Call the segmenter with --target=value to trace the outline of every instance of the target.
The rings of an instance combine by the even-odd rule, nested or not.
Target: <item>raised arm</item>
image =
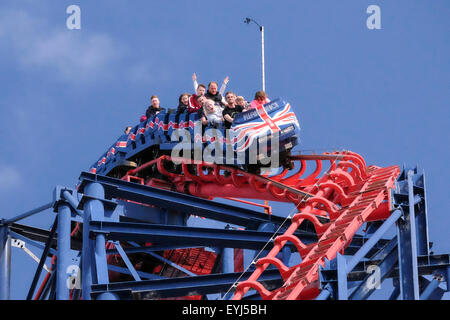
[[[196,92],[198,85],[196,73],[194,72],[192,76],[193,83],[194,87],[194,92]]]
[[[219,91],[219,93],[223,96],[224,93],[226,89],[226,87],[229,81],[229,77],[227,75],[223,82]]]

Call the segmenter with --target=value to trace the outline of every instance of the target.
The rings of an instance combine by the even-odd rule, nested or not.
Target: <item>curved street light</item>
[[[255,20],[248,17],[246,19],[245,17],[244,23],[249,24],[251,23],[249,22],[254,22],[257,26],[258,24],[261,34],[261,38],[262,66],[262,90],[265,91],[265,70],[264,51],[264,27],[261,25],[256,21]]]

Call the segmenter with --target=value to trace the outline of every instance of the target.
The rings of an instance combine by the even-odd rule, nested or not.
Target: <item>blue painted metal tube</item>
[[[412,178],[414,173],[411,169],[407,173],[408,195],[408,207],[404,207],[404,221],[398,224],[398,236],[399,244],[398,248],[399,256],[399,272],[401,299],[404,300],[417,300],[420,298],[419,291],[418,266],[417,259],[417,247],[416,228],[414,202],[414,195],[413,182]]]
[[[93,245],[91,239],[89,238],[90,228],[90,222],[92,219],[92,214],[95,218],[95,210],[103,212],[103,206],[99,200],[88,200],[85,205],[83,219],[83,233],[82,256],[81,263],[82,261],[82,296],[83,300],[91,300],[91,287],[93,283],[93,271],[95,271]],[[85,189],[85,194],[100,198],[104,196],[102,185],[95,183],[89,183]]]
[[[386,231],[400,218],[401,214],[401,210],[397,210],[392,213],[390,217],[386,220],[363,246],[359,249],[357,253],[356,252],[348,262],[347,260],[347,273],[353,270],[353,269],[358,263],[370,250],[381,238]]]
[[[446,270],[445,275],[446,280],[447,292],[450,291],[450,268],[449,266]]]
[[[339,253],[338,253],[336,257],[337,267],[338,290],[338,300],[348,300],[348,294],[347,275],[348,274],[347,267],[347,262],[344,256]]]
[[[166,278],[155,274],[152,274],[140,271],[137,271],[137,272],[141,278],[142,279],[149,280],[164,279]],[[109,270],[121,273],[123,274],[132,275],[129,269],[112,265],[108,265],[108,270]]]
[[[71,193],[66,190],[63,193],[64,198],[66,199],[74,210],[79,216],[83,217],[83,215],[81,211],[77,209],[79,202],[75,197],[73,197]]]
[[[169,244],[179,243],[182,238],[183,245],[236,248],[255,249],[259,249],[263,247],[274,234],[273,232],[267,232],[240,230],[222,230],[218,229],[176,226],[147,224],[139,223],[119,222],[101,222],[92,221],[90,227],[93,232],[97,233],[109,233],[109,240],[148,241],[157,241]],[[305,237],[301,236],[299,238],[309,240],[307,235]]]
[[[83,218],[83,232],[82,257],[81,261],[82,267],[81,272],[82,278],[81,276],[82,288],[82,296],[83,300],[90,300],[90,290],[92,283],[92,265],[91,267],[92,259],[91,246],[91,242],[89,238],[89,226],[90,214],[87,214],[87,210],[85,210],[85,214]]]
[[[186,269],[171,261],[159,255],[152,252],[147,253],[157,259],[161,260],[162,262],[166,263],[175,268],[185,273],[190,276],[197,276],[196,274]]]
[[[332,292],[332,288],[330,284],[327,284],[322,290],[320,294],[317,296],[315,300],[327,300],[330,296]]]
[[[427,205],[427,200],[425,186],[425,173],[423,173],[415,183],[416,187],[418,185],[423,188],[423,203],[418,209],[416,216],[417,243],[418,255],[429,255],[429,243],[428,228]]]
[[[396,286],[395,286],[393,291],[390,296],[388,300],[397,300],[398,297],[400,293],[400,289],[398,285]]]
[[[106,239],[104,234],[97,234],[95,241],[95,259],[97,278],[97,283],[101,284],[105,284],[109,283],[108,272],[107,268],[106,243]]]
[[[3,224],[10,224],[18,221],[28,217],[45,210],[53,207],[54,202],[51,202],[44,205],[17,216],[3,221]]]
[[[174,297],[193,294],[212,294],[228,290],[237,280],[244,281],[251,277],[252,272],[238,272],[227,274],[218,274],[202,275],[194,277],[188,277],[172,278],[152,280],[145,280],[138,282],[113,282],[107,285],[93,285],[92,293],[95,296],[108,290],[114,291],[127,290],[142,293],[151,292],[153,296],[162,297]],[[274,269],[264,271],[259,280],[270,285],[281,285],[282,281],[278,270]]]
[[[224,248],[223,250],[223,254],[222,263],[223,273],[230,273],[234,272],[234,249],[232,248]]]
[[[433,279],[427,286],[420,296],[420,300],[428,300],[434,291],[434,290],[438,288],[440,281],[437,279]]]
[[[54,236],[56,232],[58,223],[58,217],[57,215],[53,224],[50,232],[46,241],[45,247],[42,253],[40,261],[37,268],[31,285],[27,295],[27,300],[31,300],[38,281],[43,268],[43,266],[48,255],[50,249],[54,241]]]
[[[11,263],[11,244],[9,234],[9,228],[6,224],[0,227],[0,300],[10,300],[10,285]]]
[[[136,281],[141,281],[141,279],[139,275],[132,264],[128,257],[121,246],[119,241],[116,241],[114,244],[119,253],[133,277]]]
[[[232,248],[223,248],[222,253],[222,269],[223,273],[230,273],[234,272],[234,249]],[[225,229],[229,229],[229,225],[228,224],[225,228]]]
[[[94,279],[94,269],[96,273],[96,282],[99,284],[109,284],[106,250],[106,239],[103,233],[96,233],[95,245],[89,238],[90,228],[90,221],[104,221],[105,217],[105,212],[103,204],[101,201],[96,199],[103,199],[105,196],[104,190],[102,185],[98,183],[89,183],[84,190],[86,195],[91,196],[95,199],[89,200],[88,199],[84,207],[83,224],[83,247],[82,264],[83,268],[82,273],[82,280],[83,300],[91,300],[91,289]],[[112,293],[105,292],[97,297],[98,300],[114,300],[118,297]]]
[[[66,204],[61,204],[58,208],[58,216],[57,239],[58,237],[57,246],[57,265],[56,294],[56,300],[69,300],[69,288],[67,284],[68,275],[67,274],[67,269],[70,265],[71,259],[69,255],[70,251],[71,231],[71,211],[70,207]]]

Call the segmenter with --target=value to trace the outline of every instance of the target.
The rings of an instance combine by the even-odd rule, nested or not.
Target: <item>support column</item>
[[[57,247],[57,270],[56,277],[57,275],[56,284],[56,300],[69,300],[69,288],[67,283],[68,277],[67,271],[71,261],[69,254],[71,249],[71,234],[71,211],[70,207],[66,204],[61,204],[58,208]]]
[[[338,300],[348,300],[348,294],[347,273],[347,263],[345,257],[339,253],[337,253],[336,261],[337,265],[337,276],[338,284],[337,282],[338,290]]]
[[[105,235],[100,233],[96,235],[95,242],[89,239],[89,224],[91,220],[100,221],[105,221],[105,211],[103,203],[99,199],[104,199],[105,195],[103,186],[98,183],[91,183],[85,186],[84,191],[86,195],[95,198],[87,200],[84,208],[83,227],[83,233],[82,278],[83,300],[90,300],[91,287],[95,279],[97,284],[109,284],[107,263],[106,246],[106,240]],[[106,293],[98,297],[99,300],[109,300],[118,298],[114,294]]]
[[[417,188],[422,188],[423,195],[422,193],[423,198],[421,202],[418,206],[418,211],[415,218],[416,219],[417,237],[417,245],[418,255],[424,256],[429,254],[429,243],[428,228],[427,207],[427,203],[425,185],[425,175],[423,172],[422,175],[415,183]]]
[[[416,228],[414,206],[414,194],[412,177],[414,173],[411,170],[407,172],[408,192],[408,198],[409,206],[404,208],[404,219],[397,222],[398,230],[398,238],[399,244],[398,248],[399,258],[399,275],[401,299],[404,300],[419,300],[419,285],[418,274],[417,257],[416,234]]]
[[[223,254],[222,265],[223,273],[233,273],[234,271],[234,248],[224,248],[223,250]]]
[[[82,256],[81,262],[82,264],[81,276],[82,282],[82,296],[83,300],[91,300],[91,287],[93,283],[94,261],[93,244],[89,237],[90,229],[89,225],[93,215],[96,216],[95,211],[100,211],[101,213],[104,211],[103,204],[97,200],[88,200],[85,205],[84,209],[83,224],[83,233]],[[85,194],[95,197],[104,197],[103,187],[97,183],[90,183],[85,188]]]
[[[234,271],[234,248],[223,248],[222,253],[222,272],[225,273],[233,273]],[[231,228],[228,224],[225,228],[226,230]]]
[[[10,285],[11,263],[11,242],[9,234],[9,225],[0,225],[0,300],[10,300]]]

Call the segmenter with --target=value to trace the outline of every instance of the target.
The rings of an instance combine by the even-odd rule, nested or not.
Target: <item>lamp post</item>
[[[244,19],[244,23],[249,24],[251,23],[249,22],[254,22],[257,26],[258,24],[261,34],[261,53],[262,61],[261,59],[262,65],[262,91],[266,92],[265,91],[265,68],[264,49],[264,27],[258,23],[258,22],[248,17]],[[268,201],[264,199],[264,205],[266,206],[265,211],[269,215],[269,211],[267,207],[268,205]]]
[[[262,64],[262,90],[265,91],[265,70],[264,51],[264,27],[257,22],[253,19],[246,17],[243,23],[250,24],[250,22],[254,22],[257,26],[258,24],[261,34],[261,44]]]

